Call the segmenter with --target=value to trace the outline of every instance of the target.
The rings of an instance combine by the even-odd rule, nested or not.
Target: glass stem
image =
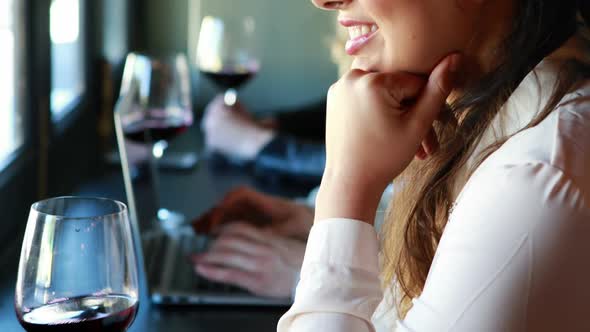
[[[164,149],[161,142],[166,142],[162,141],[154,142],[150,134],[149,130],[144,130],[145,140],[151,148],[149,155],[149,164],[150,172],[152,183],[152,191],[154,202],[156,209],[156,220],[161,220],[159,213],[162,208],[161,204],[160,187],[160,180],[159,176],[158,167],[159,159],[162,157]]]
[[[237,90],[232,88],[228,89],[227,89],[224,95],[224,101],[225,105],[229,107],[233,107],[237,102]]]

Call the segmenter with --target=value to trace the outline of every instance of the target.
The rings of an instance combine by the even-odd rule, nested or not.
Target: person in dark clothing
[[[300,180],[307,180],[319,183],[324,169],[325,161],[325,147],[324,143],[325,121],[325,100],[292,110],[280,111],[277,115],[270,118],[257,119],[240,104],[229,107],[224,104],[222,96],[218,96],[207,106],[201,123],[207,149],[225,158],[234,164],[241,165],[252,165],[261,174],[276,174]]]

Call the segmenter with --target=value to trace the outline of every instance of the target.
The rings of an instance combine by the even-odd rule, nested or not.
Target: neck
[[[447,101],[451,104],[463,95],[467,87],[471,86],[485,75],[495,69],[498,65],[502,58],[503,45],[511,33],[515,14],[514,1],[506,0],[496,0],[494,1],[483,1],[478,11],[479,14],[474,16],[473,21],[473,33],[465,47],[461,50],[464,55],[464,65],[460,74],[461,80],[457,82],[457,86]]]

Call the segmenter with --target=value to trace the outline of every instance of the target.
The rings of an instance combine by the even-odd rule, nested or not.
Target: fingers
[[[218,110],[223,109],[224,103],[224,98],[222,94],[217,94],[214,98],[206,107],[206,112],[204,113],[209,114]]]
[[[431,127],[425,139],[423,140],[422,145],[426,154],[429,156],[434,154],[438,149],[439,148],[439,144],[437,136],[435,130]]]
[[[217,208],[212,208],[205,213],[199,217],[192,221],[192,226],[195,233],[200,234],[213,234],[217,226],[221,219],[221,211]]]
[[[439,142],[434,128],[431,128],[424,140],[422,142],[415,155],[416,158],[420,160],[424,160],[435,153],[439,148]]]
[[[205,264],[222,266],[241,270],[251,272],[259,271],[259,258],[237,250],[213,250],[206,253],[196,255],[192,257],[193,261],[197,266]]]
[[[241,114],[248,115],[248,113],[242,104],[238,102],[232,106],[226,105],[225,100],[223,94],[217,94],[213,99],[206,107],[206,111],[213,112],[217,111],[218,112],[236,112]]]
[[[193,222],[193,227],[197,233],[208,234],[217,234],[224,225],[240,220],[244,220],[260,226],[265,226],[272,222],[275,206],[275,200],[272,198],[247,187],[240,187],[231,191],[222,199],[218,205],[208,211]]]
[[[268,247],[269,247],[268,239],[260,233],[249,232],[249,234],[245,234],[239,230],[230,229],[230,232],[224,229],[221,235],[212,245],[210,251],[221,250],[234,250],[247,253],[247,254],[260,256],[265,254],[269,251]]]
[[[218,205],[208,211],[200,217],[194,220],[192,224],[196,233],[201,234],[219,234],[226,226],[231,225],[239,221],[242,226],[235,226],[241,228],[248,224],[261,228],[265,228],[274,227],[275,230],[279,229],[284,222],[285,224],[284,230],[289,231],[297,227],[298,223],[292,224],[286,223],[293,214],[301,214],[303,207],[280,198],[273,197],[256,191],[247,187],[240,187],[229,192],[221,201]],[[247,228],[244,235],[249,235],[254,232],[254,227]]]
[[[410,105],[417,99],[428,81],[420,76],[408,73],[401,72],[395,73],[368,73],[357,69],[351,71],[345,76],[344,80],[348,82],[358,82],[366,86],[368,91],[382,91],[390,106],[396,109],[402,109],[403,106]]]
[[[200,264],[195,267],[196,273],[210,280],[222,283],[235,285],[248,290],[254,293],[257,293],[261,287],[258,275],[254,273],[244,271],[228,267],[217,266],[208,264]]]
[[[250,211],[264,214],[269,216],[273,216],[278,213],[277,208],[280,201],[277,199],[257,191],[248,187],[240,187],[228,193],[222,200],[220,204],[221,207],[226,208],[247,207]]]
[[[412,104],[415,101],[422,91],[427,83],[425,79],[419,76],[407,73],[398,73],[396,74],[385,74],[385,82],[386,90],[391,99],[394,107],[399,108],[403,106]]]
[[[422,145],[419,146],[418,150],[415,155],[415,158],[419,160],[425,160],[428,156],[424,149]]]
[[[211,103],[211,104],[218,105],[224,105],[224,95],[220,93],[216,95]]]
[[[410,112],[410,120],[416,129],[426,134],[430,127],[441,111],[446,103],[446,101],[453,89],[458,71],[461,64],[461,54],[453,54],[444,59],[432,72],[420,98],[416,104],[413,112]]]
[[[193,261],[198,264],[204,263],[211,264],[217,264],[237,268],[248,271],[254,272],[261,269],[264,260],[270,256],[274,250],[269,244],[268,240],[262,232],[247,224],[240,223],[238,224],[231,224],[224,228],[220,236],[212,245],[208,252],[193,256]]]
[[[244,187],[239,187],[229,192],[222,200],[220,204],[223,206],[230,206],[243,201],[248,201],[256,204],[257,205],[264,206],[269,205],[267,196],[251,188],[243,186]]]
[[[259,273],[273,273],[269,266],[273,260],[272,258],[275,254],[275,250],[269,246],[252,238],[261,239],[251,226],[243,224],[232,224],[223,230],[222,235],[217,239],[208,252],[202,254],[194,255],[192,259],[195,266],[195,272],[211,280],[236,285],[254,292],[259,293],[262,280]]]
[[[221,235],[220,239],[223,237],[231,236],[244,238],[251,241],[255,241],[261,243],[266,243],[269,236],[265,231],[249,224],[245,222],[234,222],[223,227],[221,231]]]

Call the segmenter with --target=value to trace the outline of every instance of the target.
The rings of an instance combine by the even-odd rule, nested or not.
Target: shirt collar
[[[558,80],[559,70],[559,65],[565,61],[575,59],[584,63],[590,63],[590,53],[586,37],[587,30],[585,28],[572,37],[561,47],[541,61],[524,79],[502,108],[480,142],[479,150],[492,144],[501,138],[512,135],[524,128],[542,112],[550,101]]]
[[[559,64],[565,61],[575,59],[590,64],[590,52],[588,48],[589,34],[587,29],[582,29],[572,37],[558,49],[543,60],[528,74],[506,102],[483,135],[477,147],[458,177],[454,192],[455,199],[467,180],[468,172],[473,166],[482,151],[502,138],[513,135],[524,128],[536,118],[545,108],[553,95],[559,73]]]

